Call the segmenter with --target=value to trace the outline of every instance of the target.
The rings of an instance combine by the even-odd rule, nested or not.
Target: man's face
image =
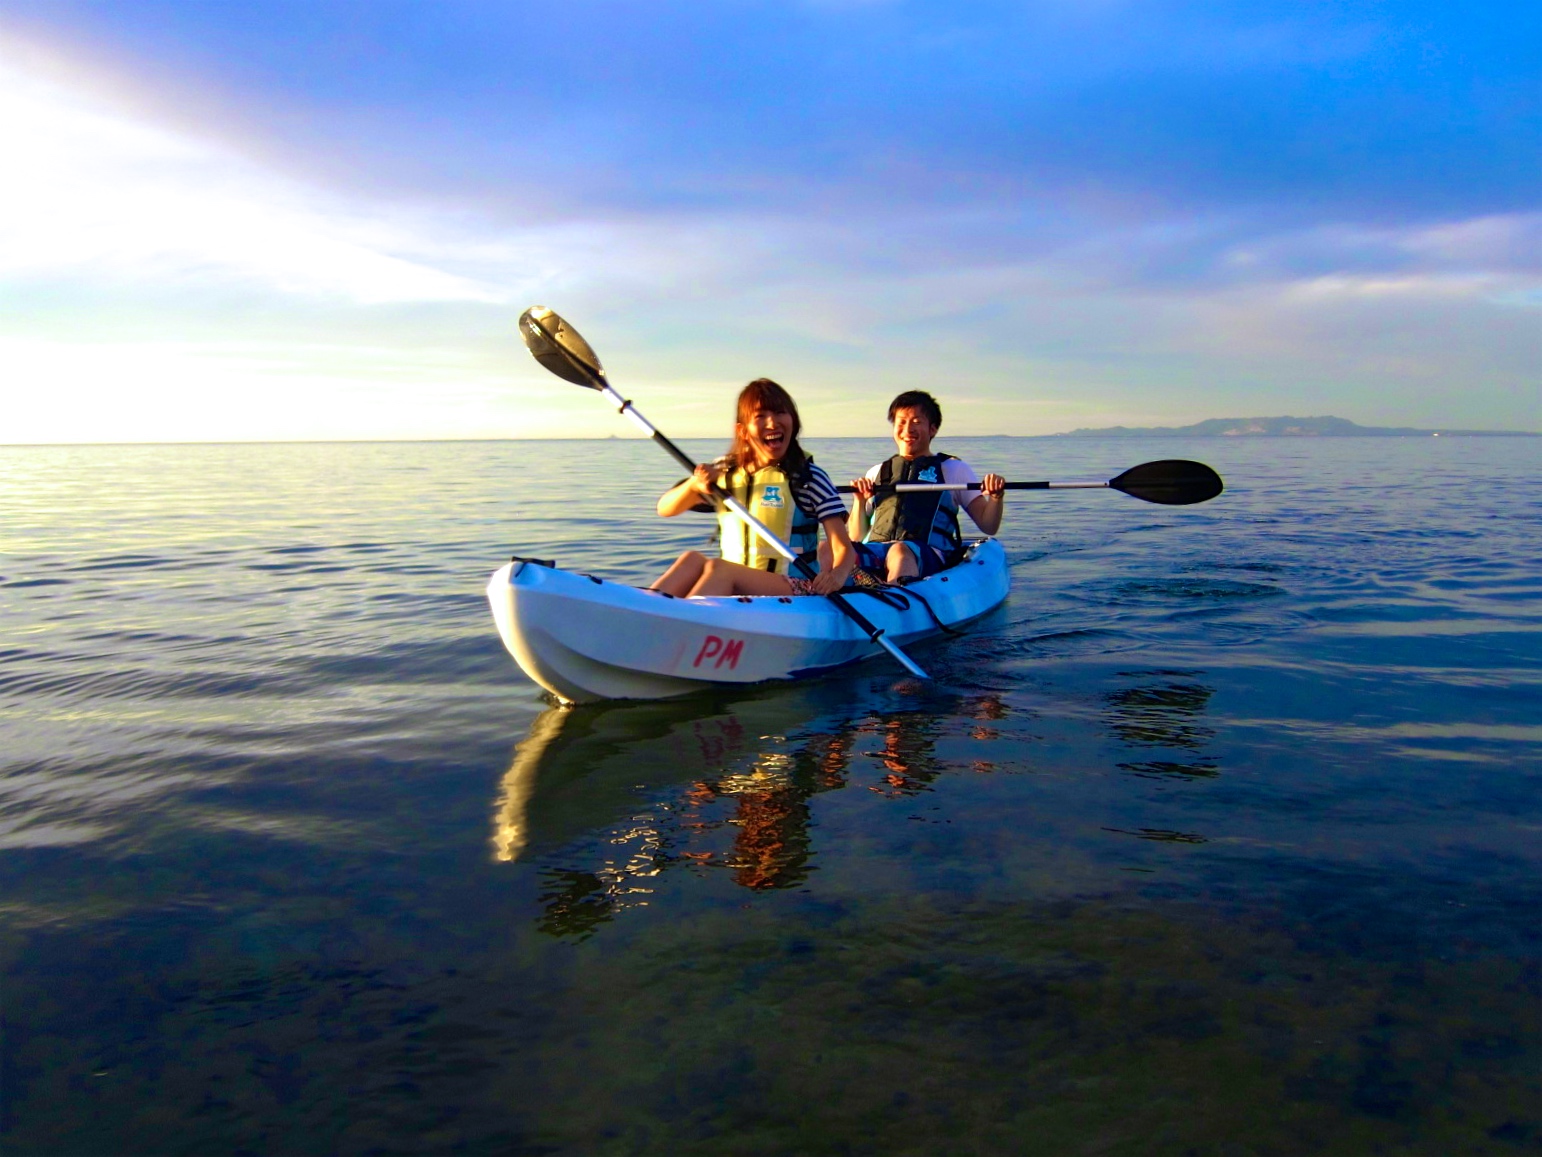
[[[921,407],[901,407],[895,411],[893,419],[893,435],[900,454],[907,458],[923,457],[930,453],[930,444],[937,430]]]

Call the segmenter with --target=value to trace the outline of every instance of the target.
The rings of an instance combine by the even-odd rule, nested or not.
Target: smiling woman
[[[801,423],[794,400],[779,384],[764,378],[749,382],[737,399],[733,442],[726,456],[700,467],[660,498],[656,510],[665,518],[687,512],[719,510],[720,559],[710,559],[696,551],[686,551],[654,584],[654,589],[673,596],[830,594],[844,587],[856,560],[846,528],[846,509],[827,474],[804,452],[798,441]],[[833,552],[831,566],[810,580],[790,573],[789,563],[732,511],[722,508],[723,495],[731,495],[793,551],[811,572],[821,526]]]

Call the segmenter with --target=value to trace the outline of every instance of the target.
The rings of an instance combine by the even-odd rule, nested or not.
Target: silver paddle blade
[[[554,374],[572,383],[598,390],[606,385],[604,372],[597,356],[581,335],[552,310],[543,306],[533,306],[522,313],[518,324],[521,335],[530,352],[540,364]]]

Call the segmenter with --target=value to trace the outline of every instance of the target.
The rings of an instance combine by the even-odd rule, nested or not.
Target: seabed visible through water
[[[515,551],[641,582],[705,529],[646,517],[673,472],[645,443],[551,443],[539,457],[505,444],[4,448],[0,796],[0,1141],[11,1154],[666,1153],[1512,1154],[1542,1148],[1542,983],[1538,969],[1542,612],[1535,440],[1246,440],[1170,442],[961,439],[943,447],[1012,477],[1100,478],[1160,456],[1202,458],[1227,476],[1228,493],[1204,507],[1164,510],[1110,494],[1013,497],[1002,537],[1014,564],[1010,603],[965,637],[921,652],[936,680],[920,685],[879,662],[816,682],[728,690],[669,702],[552,709],[501,651],[480,592],[487,573]],[[883,442],[812,443],[837,478],[877,460]],[[578,504],[557,512],[541,498],[559,478]],[[604,492],[622,474],[636,502]]]

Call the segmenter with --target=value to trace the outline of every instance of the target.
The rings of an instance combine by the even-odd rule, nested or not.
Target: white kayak
[[[531,679],[565,702],[668,698],[713,686],[807,677],[885,653],[827,599],[816,597],[674,597],[526,560],[516,560],[495,571],[487,588],[491,609],[506,648]],[[1004,550],[994,538],[973,543],[960,565],[899,590],[903,607],[862,593],[846,592],[851,605],[901,647],[956,627],[990,612],[1007,598],[1010,579]]]

